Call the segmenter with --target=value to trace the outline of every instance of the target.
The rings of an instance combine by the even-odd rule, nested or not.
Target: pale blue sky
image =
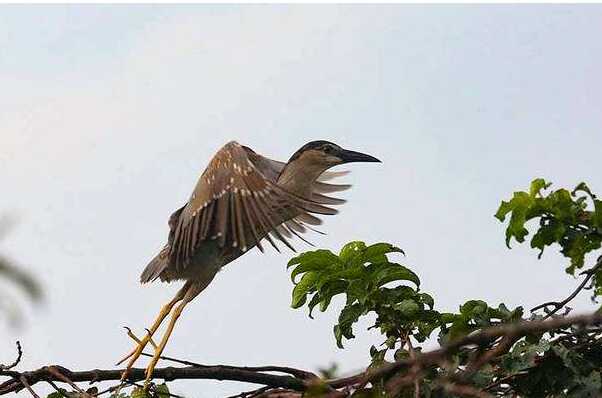
[[[551,249],[540,262],[528,248],[505,249],[502,226],[492,217],[500,201],[538,176],[553,179],[556,186],[572,186],[583,180],[602,193],[602,178],[597,165],[602,144],[602,9],[598,6],[410,6],[0,6],[0,180],[4,186],[0,207],[19,216],[18,226],[0,248],[39,275],[49,293],[46,306],[28,312],[28,321],[22,330],[1,330],[0,352],[11,352],[13,338],[20,338],[25,346],[24,368],[56,363],[75,368],[109,368],[131,345],[120,327],[126,324],[141,332],[176,289],[175,285],[140,286],[137,281],[142,268],[166,239],[168,215],[185,201],[211,154],[233,138],[268,156],[284,160],[302,144],[313,139],[325,139],[378,156],[384,164],[353,165],[348,181],[355,184],[340,215],[325,220],[326,237],[313,237],[319,247],[337,249],[347,240],[390,241],[406,249],[405,263],[420,273],[424,289],[437,297],[439,309],[451,310],[470,297],[527,307],[566,295],[575,283],[562,272],[563,260]],[[375,336],[358,328],[356,341],[336,350],[331,332],[336,313],[319,314],[314,321],[288,307],[291,287],[285,267],[290,254],[252,252],[227,267],[183,315],[166,354],[207,363],[248,364],[285,364],[311,369],[336,361],[348,372],[365,364]],[[173,382],[173,391],[201,397],[224,396],[244,388],[238,384],[211,382]],[[587,309],[588,297],[581,297],[579,308]]]

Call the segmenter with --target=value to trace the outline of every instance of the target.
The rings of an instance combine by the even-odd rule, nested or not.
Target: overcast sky
[[[340,214],[325,221],[326,237],[311,237],[319,247],[337,250],[348,240],[391,241],[407,251],[403,262],[420,274],[424,290],[435,295],[440,310],[453,310],[470,297],[528,307],[567,295],[577,282],[563,272],[564,261],[553,248],[539,262],[527,247],[504,248],[503,227],[493,216],[500,201],[538,176],[552,179],[556,186],[572,187],[583,180],[602,193],[599,163],[602,144],[602,9],[598,6],[408,6],[0,6],[0,212],[16,215],[19,223],[0,244],[0,250],[40,277],[48,296],[44,306],[27,310],[27,320],[21,329],[0,328],[0,352],[11,355],[16,337],[25,347],[22,369],[57,363],[73,369],[109,368],[132,346],[121,327],[126,324],[141,333],[179,286],[159,284],[139,286],[139,273],[167,239],[167,216],[184,202],[211,156],[222,144],[234,139],[267,156],[285,160],[306,141],[323,138],[379,157],[383,164],[354,164],[346,180],[354,185]],[[376,337],[358,327],[356,340],[337,350],[331,330],[336,318],[335,308],[311,321],[304,311],[289,308],[291,287],[285,265],[292,254],[252,251],[228,266],[183,314],[165,354],[211,364],[284,364],[313,370],[337,361],[345,372],[359,368],[369,361],[368,349]],[[172,382],[172,391],[198,397],[224,396],[248,388],[235,382]],[[575,305],[584,310],[591,307],[586,293]]]

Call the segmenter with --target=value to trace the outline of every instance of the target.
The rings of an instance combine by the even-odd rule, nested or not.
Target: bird
[[[135,338],[137,346],[117,364],[130,360],[122,374],[122,381],[126,380],[134,364],[149,343],[155,348],[154,354],[145,371],[145,389],[149,385],[155,367],[184,308],[210,284],[220,269],[255,247],[264,252],[266,242],[279,252],[278,242],[295,251],[289,239],[297,237],[308,243],[302,234],[321,224],[320,215],[335,215],[338,211],[331,206],[343,204],[345,200],[326,195],[348,189],[350,185],[325,182],[346,174],[348,171],[329,171],[330,167],[353,162],[381,162],[371,155],[345,149],[329,141],[317,140],[304,145],[294,153],[287,162],[270,159],[235,141],[230,141],[217,151],[200,177],[188,201],[171,215],[168,222],[169,230],[167,242],[141,273],[140,282],[144,284],[158,279],[164,282],[185,281],[172,299],[161,308],[157,317],[143,338]],[[170,319],[158,346],[151,338],[170,314]]]

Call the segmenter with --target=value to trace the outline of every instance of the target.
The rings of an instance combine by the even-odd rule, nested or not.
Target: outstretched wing
[[[312,214],[337,214],[336,210],[314,200],[300,197],[289,193],[277,185],[274,179],[266,177],[267,172],[257,165],[257,161],[249,151],[235,142],[230,142],[218,151],[200,178],[187,205],[182,208],[179,214],[174,214],[170,236],[169,249],[170,258],[177,267],[185,267],[201,242],[207,240],[216,240],[220,247],[229,246],[244,251],[255,245],[263,251],[261,241],[264,237],[278,250],[276,245],[270,234],[294,250],[282,232],[282,224],[298,217],[314,221],[319,219]]]
[[[313,182],[309,200],[326,205],[340,205],[345,203],[346,201],[342,199],[323,195],[326,193],[339,192],[350,188],[352,185],[326,183],[326,181],[349,174],[349,171],[326,171],[321,174],[317,180]],[[295,218],[285,222],[277,228],[280,233],[286,237],[290,238],[294,235],[310,245],[314,245],[309,241],[299,234],[307,232],[307,229],[324,234],[308,225],[319,225],[322,221],[317,217],[306,214],[301,214]],[[260,155],[255,152],[249,147],[243,146],[250,160],[264,177],[275,183],[286,165],[286,163],[268,158]],[[273,231],[271,234],[277,238]]]

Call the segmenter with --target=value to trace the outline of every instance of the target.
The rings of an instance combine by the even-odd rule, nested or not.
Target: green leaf
[[[387,254],[396,252],[404,254],[403,250],[399,248],[388,243],[381,242],[368,246],[365,250],[363,255],[365,262],[379,262],[383,260],[382,256]],[[386,256],[384,259],[386,260]]]
[[[592,220],[592,222],[593,226],[598,227],[596,228],[602,229],[602,201],[596,199],[593,201],[594,205],[594,214]]]
[[[468,324],[469,318],[466,316],[456,316],[453,321],[452,325],[449,329],[449,340],[454,340],[464,336],[473,330],[474,328],[470,327],[469,322]]]
[[[506,215],[512,211],[513,209],[513,204],[510,202],[502,201],[498,209],[495,214],[495,216],[499,221],[504,222],[505,220]]]
[[[355,337],[352,331],[352,325],[358,320],[360,315],[364,312],[362,306],[358,304],[352,304],[344,307],[339,316],[338,323],[337,327],[339,328],[335,327],[335,337],[337,340],[337,345],[339,348],[343,348],[342,341],[342,337],[345,337],[347,339],[351,339]]]
[[[166,398],[170,397],[170,394],[169,389],[166,383],[162,383],[162,384],[156,386],[155,389],[155,397],[160,398]]]
[[[547,189],[550,185],[551,187],[551,183],[547,183],[543,178],[539,178],[532,181],[530,187],[530,195],[533,199],[534,198],[541,195],[540,192],[543,189]]]
[[[56,391],[48,395],[47,398],[64,398],[64,396],[68,394],[65,389],[61,389],[62,393],[58,391]]]
[[[291,273],[291,280],[294,284],[296,276],[302,273],[313,271],[317,271],[340,267],[340,262],[336,256],[331,252],[327,250],[318,250],[316,251],[304,253],[296,257],[291,261],[295,260],[294,265],[289,261],[288,267],[295,265],[297,265]]]
[[[487,311],[488,307],[487,303],[481,300],[470,300],[463,304],[460,308],[460,313],[467,316],[471,317],[477,314],[481,314]]]
[[[342,344],[342,337],[343,337],[341,328],[339,324],[338,324],[334,326],[333,330],[335,337],[337,345],[337,347],[342,349],[344,348]]]
[[[135,387],[132,391],[131,395],[129,396],[132,398],[151,398],[150,394],[147,392],[145,392],[143,388],[139,387]]]
[[[320,289],[320,294],[319,292],[321,298],[320,303],[320,311],[323,312],[327,309],[333,297],[346,291],[349,285],[348,281],[336,280],[335,281],[331,281],[326,285]]]
[[[407,299],[395,305],[395,309],[399,311],[404,317],[408,318],[413,319],[416,314],[421,310],[421,306],[415,301],[411,299]]]
[[[370,293],[367,288],[367,281],[363,280],[355,280],[351,282],[346,290],[346,295],[347,297],[346,304],[351,304],[357,300],[362,304],[364,303]]]
[[[376,286],[379,287],[393,281],[410,281],[414,283],[417,287],[420,285],[420,280],[416,274],[407,268],[399,264],[393,263],[389,263],[389,266],[380,270],[373,276],[373,280]]]
[[[531,247],[540,249],[538,256],[540,259],[542,255],[546,246],[550,246],[554,243],[559,242],[564,235],[566,231],[564,224],[555,220],[551,220],[548,225],[544,225],[540,227],[540,228],[533,237],[531,241]]]
[[[298,308],[303,305],[306,301],[307,293],[311,291],[315,288],[315,284],[318,279],[318,274],[314,272],[309,272],[304,275],[296,286],[293,290],[291,308]]]
[[[313,319],[313,310],[317,305],[321,304],[322,300],[320,293],[315,293],[308,304],[309,314],[308,313],[309,318]]]
[[[432,296],[426,293],[419,293],[419,296],[424,304],[428,305],[431,310],[434,308],[434,300]]]
[[[287,264],[287,268],[297,264],[310,263],[316,263],[321,265],[325,268],[333,264],[340,263],[339,258],[333,253],[329,250],[320,249],[320,250],[311,251],[303,253],[291,259]]]
[[[585,182],[581,182],[576,186],[572,192],[573,197],[574,196],[579,192],[583,192],[589,196],[592,200],[596,200],[596,195],[594,195],[588,186]]]
[[[341,250],[339,254],[340,261],[344,264],[349,264],[357,257],[362,256],[366,247],[365,243],[361,241],[354,241],[345,245]]]
[[[528,230],[524,227],[527,211],[532,202],[532,198],[523,192],[516,192],[512,200],[513,205],[512,214],[506,232],[506,243],[507,247],[510,247],[510,242],[513,237],[521,244],[524,240],[525,236],[528,234]]]

